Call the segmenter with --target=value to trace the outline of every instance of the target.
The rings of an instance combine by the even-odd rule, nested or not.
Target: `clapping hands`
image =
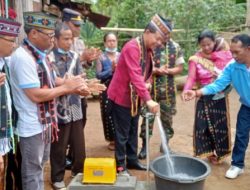
[[[87,86],[88,88],[91,93],[101,93],[101,92],[106,90],[106,86],[104,84],[100,84],[100,81],[96,79],[92,79],[90,80],[86,80]]]
[[[66,74],[64,78],[64,84],[63,84],[69,93],[74,93],[83,96],[87,96],[91,94],[92,93],[101,93],[101,92],[106,90],[106,86],[104,84],[100,84],[100,81],[96,79],[84,79],[85,77],[85,75],[72,76],[67,74]]]
[[[81,60],[88,61],[86,62],[91,62],[98,59],[102,52],[99,48],[95,48],[91,47],[92,48],[85,49],[81,56]]]
[[[112,60],[112,72],[114,72],[116,68],[117,64],[115,60]]]
[[[75,76],[71,76],[67,74],[66,74],[64,78],[64,82],[63,84],[69,93],[75,93],[79,94],[79,93],[88,91],[87,89],[87,85],[85,81],[82,77],[81,75]]]

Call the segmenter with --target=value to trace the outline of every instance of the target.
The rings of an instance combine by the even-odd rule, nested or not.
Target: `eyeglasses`
[[[49,38],[53,38],[55,36],[55,32],[49,33],[44,32],[40,30],[36,30],[39,32],[49,37]]]
[[[1,36],[0,35],[0,39],[2,39],[12,43],[15,43],[16,41],[16,39],[8,39]]]

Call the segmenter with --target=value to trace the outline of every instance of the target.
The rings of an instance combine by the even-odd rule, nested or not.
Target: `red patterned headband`
[[[157,30],[158,31],[160,32],[163,37],[169,36],[168,35],[170,31],[171,33],[172,29],[172,24],[168,21],[161,17],[157,14],[156,14],[152,17],[151,21],[151,25],[152,23],[153,25]]]
[[[4,35],[17,37],[17,36],[19,33],[20,28],[21,24],[12,20],[3,18],[0,18],[0,35]]]

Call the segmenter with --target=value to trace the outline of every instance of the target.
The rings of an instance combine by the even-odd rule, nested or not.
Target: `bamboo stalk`
[[[109,31],[124,32],[143,32],[144,30],[145,29],[131,28],[120,28],[106,27],[101,27],[101,30],[105,31]],[[185,30],[183,29],[174,29],[173,32],[185,32]]]

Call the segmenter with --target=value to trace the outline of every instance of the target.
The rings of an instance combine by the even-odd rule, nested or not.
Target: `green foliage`
[[[239,3],[246,3],[247,0],[236,0],[237,5]]]
[[[158,13],[166,17],[171,17],[175,22],[177,28],[187,28],[198,29],[211,26],[218,28],[227,27],[232,25],[237,26],[240,24],[244,23],[245,15],[245,8],[243,3],[237,5],[234,0],[165,0],[164,1],[160,0],[99,0],[97,4],[94,7],[95,10],[104,14],[107,14],[112,17],[109,26],[116,26],[130,28],[144,28],[150,19],[153,14]]]
[[[171,0],[99,0],[97,4],[93,5],[92,8],[95,11],[111,17],[109,24],[109,27],[140,28],[144,28],[150,20],[150,19],[156,12],[163,16],[172,18],[175,25],[175,29],[184,29],[186,32],[174,33],[173,36],[174,40],[180,43],[185,52],[186,61],[197,49],[196,37],[199,32],[206,28],[216,31],[231,31],[240,30],[240,25],[245,24],[246,8],[246,0]],[[97,41],[102,44],[101,40],[104,32],[98,31],[92,39],[87,43],[92,43]],[[128,39],[128,35],[119,33],[119,41],[123,42]],[[130,35],[135,35],[134,33],[130,33]]]
[[[83,26],[82,24],[81,33],[81,37],[84,41],[87,47],[89,47],[93,45],[100,37],[100,31],[95,27],[93,23],[92,23],[87,20],[84,24]]]
[[[97,2],[97,0],[71,0],[71,2],[82,3],[93,4]]]

